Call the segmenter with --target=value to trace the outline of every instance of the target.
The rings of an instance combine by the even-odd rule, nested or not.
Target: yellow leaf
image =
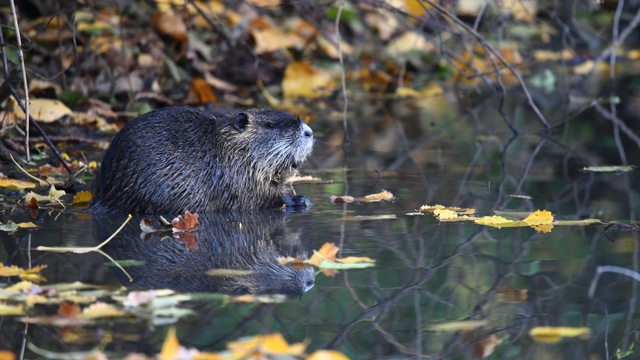
[[[345,355],[337,351],[333,350],[317,350],[306,358],[306,360],[349,360],[349,358]]]
[[[362,201],[367,202],[393,201],[395,199],[394,195],[390,192],[386,190],[383,189],[380,193],[372,194],[367,195],[362,198]]]
[[[590,337],[591,330],[586,327],[535,327],[530,330],[529,334],[536,342],[554,344],[552,343],[557,343],[565,337],[578,337],[582,339],[586,339]]]
[[[34,188],[38,185],[33,183],[32,182],[14,179],[10,179],[8,178],[6,179],[0,179],[0,187],[13,188],[20,190],[23,190],[29,188]]]
[[[425,15],[427,10],[431,6],[426,3],[426,2],[419,0],[404,0],[405,5],[404,7],[407,12],[418,17],[421,17]]]
[[[116,308],[113,306],[103,302],[97,302],[84,309],[79,317],[86,318],[93,318],[116,317],[121,317],[127,314],[126,312]]]
[[[0,263],[0,276],[3,277],[19,276],[21,279],[30,281],[35,282],[45,281],[46,279],[39,274],[42,269],[46,268],[46,265],[42,265],[34,267],[30,269],[24,269],[14,266],[7,267]]]
[[[386,46],[385,53],[392,56],[404,55],[413,52],[431,53],[435,51],[435,45],[429,42],[425,39],[424,35],[418,32],[411,32],[409,31],[404,33],[404,34],[393,40]]]
[[[176,359],[180,348],[180,344],[176,335],[176,331],[175,327],[170,327],[167,332],[167,334],[161,350],[160,357],[161,360],[172,360]]]
[[[348,264],[361,263],[375,263],[375,260],[372,259],[368,257],[348,257],[344,258],[341,258],[335,259],[336,262]]]
[[[36,226],[33,222],[21,222],[23,223],[18,223],[17,226],[21,228],[37,228],[37,224]]]
[[[527,224],[531,226],[540,225],[547,225],[553,223],[553,217],[552,213],[546,210],[536,210],[536,211],[524,219],[523,221]]]
[[[13,305],[9,305],[5,303],[0,303],[0,316],[18,316],[25,315],[24,309],[24,305],[23,304]]]
[[[16,358],[15,354],[10,351],[6,350],[0,350],[0,360],[15,360]]]
[[[451,210],[447,209],[435,209],[433,212],[436,217],[440,220],[445,219],[453,219],[458,217],[457,213]]]
[[[467,320],[465,321],[452,321],[444,323],[432,325],[426,328],[429,330],[436,331],[451,332],[455,332],[463,330],[471,330],[483,327],[489,323],[485,320]]]
[[[309,62],[303,61],[297,61],[290,64],[286,67],[282,84],[283,92],[285,98],[294,98],[299,97],[312,98],[316,98],[329,95],[336,87],[336,83],[333,79],[334,75],[331,71],[315,68]]]
[[[605,62],[599,61],[596,68],[594,60],[588,60],[583,63],[574,67],[573,72],[578,75],[585,75],[593,71],[595,73],[608,71],[609,67]]]
[[[63,117],[72,115],[74,113],[65,104],[58,100],[46,99],[32,99],[30,101],[30,114],[34,119],[44,123],[51,123]],[[15,105],[14,108],[14,112],[19,119],[25,119],[25,114],[19,106]]]
[[[482,225],[486,225],[490,226],[499,227],[497,228],[503,227],[509,224],[515,223],[515,221],[506,219],[506,218],[498,216],[486,216],[475,220],[475,223]]]
[[[77,193],[74,197],[73,201],[73,205],[86,204],[90,202],[92,198],[92,193],[89,191],[82,191]]]

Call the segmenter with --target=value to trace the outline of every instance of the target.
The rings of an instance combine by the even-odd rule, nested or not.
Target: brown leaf
[[[199,224],[198,219],[198,213],[192,213],[187,210],[184,215],[184,218],[180,215],[172,220],[173,232],[186,232],[195,230],[198,224]]]
[[[188,41],[187,28],[181,16],[175,13],[171,8],[166,11],[154,14],[153,19],[153,23],[156,28],[160,33],[171,36],[174,39],[182,43]]]

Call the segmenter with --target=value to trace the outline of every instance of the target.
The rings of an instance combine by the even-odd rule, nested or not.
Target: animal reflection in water
[[[196,240],[189,245],[177,240],[169,233],[163,232],[143,233],[140,227],[141,217],[134,217],[103,250],[116,260],[137,260],[145,265],[127,267],[126,269],[133,279],[131,283],[119,268],[114,271],[121,282],[126,286],[137,289],[171,289],[181,292],[210,292],[234,295],[250,294],[259,295],[284,295],[288,297],[300,297],[315,285],[314,269],[307,267],[299,269],[278,264],[277,258],[289,256],[296,257],[307,257],[298,244],[288,245],[295,241],[296,236],[288,236],[285,231],[284,216],[281,212],[264,210],[240,213],[214,213],[204,216],[200,215],[198,228],[193,232]],[[94,233],[98,240],[107,238],[123,223],[124,216],[94,217]],[[226,275],[210,276],[208,271],[220,268],[220,273]]]

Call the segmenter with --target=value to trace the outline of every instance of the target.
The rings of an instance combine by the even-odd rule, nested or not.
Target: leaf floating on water
[[[78,205],[87,204],[91,201],[93,196],[91,192],[89,191],[81,191],[76,194],[73,199],[72,204],[77,206]]]
[[[360,198],[356,198],[351,196],[346,195],[342,196],[331,196],[329,201],[336,203],[365,203],[386,202],[390,202],[395,200],[394,195],[390,192],[383,189],[380,193],[370,194]]]
[[[478,358],[482,358],[490,356],[494,351],[496,346],[502,343],[504,341],[498,337],[494,334],[489,335],[489,336],[482,339],[478,341],[474,347],[474,355]]]
[[[30,269],[23,269],[16,266],[6,266],[0,263],[0,277],[8,277],[17,276],[24,280],[38,283],[46,280],[39,272],[44,269],[48,266],[46,265],[42,265],[34,267]]]
[[[329,200],[334,203],[352,203],[356,201],[356,198],[355,198],[351,196],[345,195],[343,196],[331,196]]]
[[[467,320],[465,321],[452,321],[439,324],[432,325],[427,327],[427,330],[434,331],[450,332],[465,331],[473,330],[479,328],[486,326],[489,322],[485,320]]]
[[[337,351],[333,350],[317,350],[306,358],[306,360],[349,360],[349,358],[345,355]]]
[[[563,338],[574,337],[578,337],[582,339],[589,339],[591,332],[590,328],[584,327],[535,327],[530,330],[529,334],[536,342],[541,343],[553,344],[560,342]]]
[[[636,166],[631,165],[629,166],[595,166],[583,167],[582,171],[585,172],[610,173],[615,173],[619,174],[629,172],[633,170]]]
[[[36,226],[33,222],[24,222],[16,224],[18,228],[37,228],[37,224]]]
[[[197,212],[192,214],[189,210],[185,211],[184,218],[180,215],[172,220],[171,223],[173,227],[173,232],[188,232],[192,231],[196,229],[199,223],[198,218]]]
[[[178,340],[175,327],[172,326],[168,329],[166,337],[161,349],[160,358],[163,360],[176,359],[181,347]]]
[[[21,316],[25,315],[24,309],[24,305],[23,304],[13,305],[9,305],[5,303],[0,303],[0,316]]]
[[[9,220],[4,224],[0,224],[0,231],[11,232],[17,231],[18,230],[18,226],[13,221]]]
[[[458,213],[454,211],[447,209],[435,209],[433,212],[436,217],[440,220],[446,220],[455,219],[459,217]]]
[[[522,221],[531,226],[540,225],[545,225],[552,224],[554,220],[552,213],[546,210],[537,210]]]
[[[391,201],[395,200],[395,199],[394,195],[390,192],[384,189],[379,193],[367,195],[362,198],[362,201],[367,202],[374,202]]]
[[[327,270],[324,275],[333,276],[336,272],[331,270],[340,269],[350,269],[371,267],[375,265],[375,260],[367,257],[356,257],[336,258],[339,248],[333,243],[325,243],[320,250],[314,252],[313,256],[307,260],[298,259],[289,257],[285,258],[279,258],[278,261],[280,265],[287,265],[301,267],[301,264],[312,265],[320,269]]]
[[[124,317],[128,313],[113,306],[103,302],[98,302],[91,305],[83,310],[79,317],[92,319],[96,318],[115,317]]]
[[[420,212],[425,213],[434,212],[437,210],[441,211],[446,210],[454,212],[460,215],[472,215],[476,213],[476,209],[470,208],[448,207],[438,204],[434,205],[423,205],[419,210]]]
[[[234,341],[229,343],[228,347],[232,352],[233,356],[230,358],[245,358],[246,354],[260,353],[266,355],[286,356],[284,355],[295,356],[302,356],[307,346],[307,343],[299,343],[289,344],[280,333],[272,333],[274,334],[259,335],[243,340]],[[266,358],[271,358],[270,356]]]

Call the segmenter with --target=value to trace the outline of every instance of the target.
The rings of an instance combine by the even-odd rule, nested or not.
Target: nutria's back
[[[226,114],[216,115],[192,108],[180,107],[169,107],[152,111],[137,118],[127,125],[116,135],[104,156],[100,173],[96,181],[92,210],[97,212],[158,213],[180,213],[186,210],[201,212],[225,210],[244,210],[282,206],[284,193],[283,182],[296,171],[312,150],[313,142],[312,130],[300,119],[284,112],[265,110],[230,111]]]

